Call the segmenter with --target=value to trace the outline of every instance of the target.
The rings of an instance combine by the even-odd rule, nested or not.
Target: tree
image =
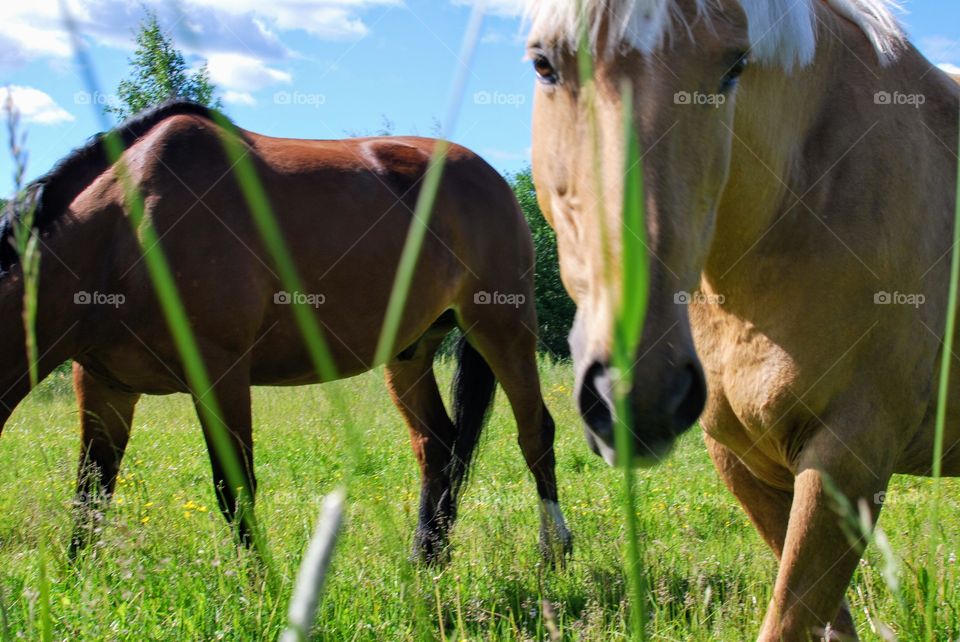
[[[136,38],[137,47],[130,61],[131,69],[130,76],[119,83],[117,92],[119,104],[105,106],[105,112],[114,114],[118,120],[123,120],[145,109],[155,106],[175,97],[188,99],[209,107],[221,108],[221,101],[215,98],[216,86],[211,82],[206,63],[191,74],[183,55],[175,46],[172,35],[161,28],[154,13],[148,12],[146,18],[141,21]]]
[[[545,219],[538,205],[531,169],[528,168],[507,177],[530,227],[536,252],[536,265],[535,276],[540,349],[558,358],[569,358],[569,349],[567,338],[571,328],[576,307],[565,291],[560,277],[556,235]]]

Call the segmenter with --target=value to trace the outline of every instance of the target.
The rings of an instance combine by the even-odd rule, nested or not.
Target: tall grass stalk
[[[388,362],[393,356],[399,324],[440,185],[449,144],[442,140],[437,144],[428,166],[403,251],[374,357],[375,364]],[[278,270],[283,287],[292,292],[304,291],[304,287],[253,161],[237,135],[237,128],[227,119],[215,114],[216,122],[229,133],[223,139],[225,149],[236,174],[236,178],[263,240]],[[295,319],[304,338],[315,369],[323,382],[338,378],[336,368],[316,316],[307,305],[295,304],[294,311]],[[482,24],[483,6],[475,6],[460,51],[461,66],[455,79],[446,122],[448,135],[453,131],[466,82],[469,62],[476,48]],[[426,623],[428,616],[423,604],[416,600],[416,591],[410,590],[415,578],[411,568],[405,566],[401,573],[403,582],[408,589],[403,592],[414,600],[413,609],[415,620]],[[347,433],[347,442],[356,459],[347,481],[348,485],[353,472],[361,466],[365,450],[359,436]],[[343,396],[335,393],[332,405],[340,416],[349,417],[349,408]],[[382,530],[397,533],[385,509],[379,508]]]
[[[209,381],[198,348],[186,322],[186,317],[164,256],[158,245],[155,232],[144,217],[142,198],[136,192],[121,164],[122,145],[112,145],[108,152],[110,160],[120,166],[118,174],[126,178],[124,188],[130,203],[131,223],[140,230],[146,265],[153,281],[186,370],[188,382],[192,389],[209,390]],[[294,292],[303,291],[303,286],[254,164],[232,124],[225,118],[215,117],[218,124],[229,133],[223,137],[224,148],[231,163],[239,186],[266,247],[278,269],[283,287]],[[442,143],[437,146],[421,191],[414,219],[422,224],[412,226],[390,302],[394,315],[388,313],[377,353],[377,363],[389,360],[413,272],[439,185],[448,144]],[[305,305],[294,304],[294,318],[304,338],[313,366],[322,381],[337,379],[336,369],[317,319]],[[209,411],[214,426],[215,450],[231,455],[216,399],[210,396],[200,407]],[[471,59],[477,43],[482,22],[482,6],[474,9],[462,50],[461,61]],[[468,67],[464,62],[455,82],[447,123],[452,126],[461,102]],[[247,512],[258,550],[271,569],[270,554],[251,507]],[[74,46],[90,92],[98,87],[90,64],[81,48]],[[240,486],[240,461],[223,461],[231,486]],[[357,438],[350,437],[349,445],[359,459],[363,449]],[[422,604],[416,603],[413,609],[416,618],[422,623],[426,615]],[[346,405],[338,394],[333,405],[346,417]],[[77,43],[77,32],[64,6],[69,31]],[[411,569],[404,568],[403,583],[409,585],[413,580]],[[406,589],[405,594],[415,599],[416,591]]]
[[[934,642],[935,609],[937,598],[937,583],[933,581],[939,569],[936,557],[939,544],[939,510],[942,492],[941,483],[945,425],[949,392],[950,367],[953,356],[953,342],[956,325],[956,311],[958,300],[958,282],[960,282],[960,160],[957,162],[956,196],[947,312],[943,343],[938,393],[932,473],[934,484],[929,523],[931,528],[927,569],[928,573],[925,619],[926,623],[926,637],[929,642]],[[960,154],[960,140],[958,140],[958,154]]]
[[[649,278],[646,251],[642,172],[639,144],[633,125],[632,91],[627,86],[622,90],[621,105],[623,111],[624,151],[623,200],[619,232],[621,239],[621,274],[615,275],[612,261],[603,177],[601,132],[596,111],[596,84],[594,80],[594,67],[585,21],[579,34],[578,67],[581,92],[585,98],[591,147],[593,181],[596,203],[603,277],[607,289],[613,291],[619,275],[620,298],[612,330],[614,335],[611,365],[614,369],[614,428],[617,459],[622,471],[622,505],[626,530],[626,550],[625,571],[631,606],[629,617],[631,637],[635,640],[646,640],[646,579],[636,509],[632,420],[629,397],[632,381],[633,361],[642,331],[647,304]]]
[[[118,134],[111,130],[102,112],[97,114],[108,130],[102,140],[106,154],[123,189],[130,223],[141,245],[144,260],[176,348],[180,356],[188,385],[195,393],[198,411],[207,425],[228,484],[233,490],[245,487],[242,465],[235,455],[219,403],[212,391],[212,383],[177,289],[169,263],[161,248],[156,230],[145,214],[144,199],[122,159],[125,148]],[[275,588],[276,575],[271,555],[264,536],[256,520],[251,498],[238,494],[238,513],[246,523],[254,538],[253,543],[267,571],[268,587]],[[62,3],[61,8],[67,29],[70,35],[75,57],[91,95],[97,95],[99,87],[75,22],[66,5]]]
[[[19,113],[14,104],[12,93],[9,89],[4,105],[7,121],[10,153],[14,164],[14,194],[10,208],[17,215],[11,216],[15,249],[19,255],[23,287],[23,320],[25,335],[25,344],[29,379],[31,390],[38,385],[38,349],[36,337],[36,321],[40,255],[38,247],[39,239],[33,226],[36,204],[32,195],[24,192],[24,180],[27,164],[27,155],[25,149],[25,134],[19,134]]]
[[[342,488],[336,490],[325,498],[316,528],[300,567],[288,613],[288,627],[281,638],[281,642],[305,642],[309,637],[328,569],[342,521],[345,496],[345,492]]]
[[[437,143],[430,160],[412,217],[411,224],[401,255],[375,353],[375,363],[384,363],[396,352],[396,339],[420,254],[428,229],[444,169],[449,143],[443,140]],[[485,2],[480,2],[474,5],[458,58],[460,63],[454,82],[449,101],[446,120],[443,124],[443,133],[445,138],[452,136],[457,121],[471,63],[480,37],[483,21]]]
[[[6,603],[5,591],[0,587],[0,635],[3,642],[11,642],[13,639],[10,629],[10,621]]]
[[[278,271],[282,287],[291,292],[304,292],[305,288],[283,234],[253,160],[241,141],[236,126],[226,118],[215,113],[214,119],[227,133],[222,139],[227,156],[259,233]],[[337,368],[320,324],[312,309],[305,304],[292,301],[295,321],[302,336],[314,369],[321,381],[332,381],[338,378]],[[345,435],[348,451],[353,454],[354,462],[343,482],[349,487],[354,473],[362,466],[365,449],[360,434],[348,430]],[[327,394],[334,414],[344,418],[350,417],[350,406],[338,387]],[[384,507],[378,507],[381,530],[397,536],[397,529]],[[414,602],[412,609],[415,618],[421,622],[428,622],[428,616],[422,604]],[[413,585],[414,577],[411,569],[405,566],[401,572],[401,580],[407,589]],[[416,591],[405,589],[404,594],[415,600]]]
[[[38,603],[38,623],[40,638],[41,642],[52,642],[53,636],[52,615],[50,601],[50,590],[47,566],[48,561],[45,543],[42,537],[39,540],[39,580]]]
[[[170,332],[181,359],[188,385],[194,393],[198,410],[208,428],[228,483],[232,489],[244,489],[246,483],[242,464],[236,456],[220,403],[213,391],[213,385],[175,283],[171,267],[160,245],[160,241],[153,223],[146,215],[143,197],[122,158],[125,149],[118,135],[111,131],[104,136],[103,143],[123,188],[131,227],[137,231],[143,253],[143,258],[154,287]],[[267,569],[270,583],[276,579],[272,558],[263,533],[256,519],[252,498],[239,493],[237,513],[246,523],[254,538],[254,545]]]
[[[627,556],[628,574],[634,606],[632,616],[633,634],[636,639],[646,639],[646,576],[637,521],[633,461],[633,420],[629,394],[632,388],[634,360],[641,338],[647,309],[649,292],[648,258],[646,250],[646,225],[644,207],[644,189],[639,140],[633,124],[632,90],[627,84],[622,91],[623,128],[625,135],[625,165],[621,235],[622,251],[621,299],[615,322],[612,364],[617,374],[617,383],[615,391],[615,445],[623,472],[623,488],[627,538]]]
[[[242,142],[236,127],[225,117],[214,111],[214,119],[228,134],[222,137],[223,144],[237,181],[260,235],[278,270],[282,286],[291,292],[305,292],[305,288],[274,213],[268,196],[258,175],[252,158]],[[292,300],[295,320],[303,337],[315,370],[323,382],[337,379],[337,371],[319,323],[311,308],[305,303]]]

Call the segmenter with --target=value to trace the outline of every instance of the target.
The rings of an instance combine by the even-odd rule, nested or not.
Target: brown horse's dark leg
[[[554,442],[555,425],[542,397],[536,358],[536,319],[533,315],[523,323],[495,306],[475,306],[462,309],[461,313],[465,327],[469,328],[468,338],[490,366],[509,400],[518,426],[518,442],[528,467],[533,475],[540,499],[540,514],[541,518],[540,545],[545,559],[552,562],[562,561],[564,556],[572,552],[572,536],[567,527],[559,505],[555,468]]]
[[[119,468],[129,437],[134,408],[140,394],[118,390],[85,370],[79,363],[74,363],[73,370],[74,387],[78,401],[81,421],[81,447],[77,486],[75,527],[70,545],[70,556],[74,556],[87,544],[113,493]]]
[[[254,469],[249,371],[249,364],[228,354],[215,360],[206,355],[205,361],[210,379],[214,382],[212,389],[204,394],[193,393],[194,402],[203,427],[203,432],[211,462],[214,486],[220,510],[228,522],[235,527],[242,544],[250,546],[253,542],[253,530],[245,506],[252,509],[255,498],[256,484]],[[210,419],[215,407],[208,401],[211,396],[216,399],[216,405],[221,413],[222,425]],[[234,467],[237,478],[230,484],[229,467]]]
[[[425,340],[420,342],[412,356],[407,354],[407,360],[391,362],[386,369],[386,382],[393,400],[407,423],[413,450],[421,469],[421,492],[418,524],[414,539],[413,559],[428,563],[441,562],[446,548],[448,532],[456,516],[456,498],[447,472],[451,457],[455,434],[454,426],[444,406],[433,370],[433,357],[439,341]]]

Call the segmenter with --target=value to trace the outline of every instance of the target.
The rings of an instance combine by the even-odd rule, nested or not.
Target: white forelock
[[[608,19],[609,31],[607,42],[612,47],[624,44],[646,53],[658,49],[675,28],[686,28],[675,0],[526,0],[526,16],[531,28],[531,39],[574,45],[580,40],[583,28],[592,48],[596,48],[601,23]],[[817,36],[815,5],[819,0],[739,0],[748,18],[752,57],[760,62],[782,66],[788,70],[796,64],[805,65],[812,61],[816,50]],[[833,11],[857,25],[871,42],[881,63],[886,64],[895,59],[906,38],[893,12],[900,7],[894,0],[826,0]],[[709,13],[712,9],[710,0],[697,0],[699,11]]]

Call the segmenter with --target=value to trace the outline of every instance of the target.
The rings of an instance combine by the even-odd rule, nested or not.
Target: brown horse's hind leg
[[[540,500],[540,547],[544,558],[551,563],[560,562],[572,551],[572,537],[559,506],[554,451],[555,425],[542,397],[536,358],[536,319],[534,314],[523,314],[515,308],[504,310],[502,306],[473,304],[461,309],[463,327],[468,328],[467,337],[488,363],[508,398],[518,425],[518,442],[529,470],[533,474]],[[532,297],[526,304],[532,307]]]
[[[255,500],[256,482],[254,471],[249,365],[245,360],[225,354],[215,359],[205,355],[205,362],[210,379],[214,382],[212,389],[204,394],[193,393],[194,403],[200,418],[212,468],[214,487],[219,507],[227,522],[235,527],[241,542],[249,547],[254,541],[253,525],[247,517],[250,513],[243,509],[248,506],[252,509]],[[207,417],[215,408],[209,401],[205,403],[201,398],[208,399],[212,394],[221,413],[222,427]],[[229,467],[234,467],[238,479],[230,483]]]
[[[77,486],[75,524],[69,551],[72,558],[85,547],[97,526],[113,492],[122,458],[127,444],[135,405],[140,395],[118,390],[87,371],[78,363],[73,364],[74,386],[79,405],[81,424],[81,447]]]
[[[778,562],[781,560],[789,521],[793,494],[767,485],[756,478],[735,453],[705,434],[705,440],[708,451],[722,480],[731,492],[737,497],[748,517],[762,538],[774,553]],[[857,640],[857,635],[853,619],[848,603],[844,600],[836,617],[832,621],[832,631],[846,640]],[[770,609],[775,605],[771,600]]]
[[[454,426],[445,409],[433,370],[433,357],[441,339],[424,339],[418,343],[414,352],[390,363],[386,369],[386,382],[392,398],[408,425],[412,448],[421,470],[422,480],[418,526],[414,538],[413,559],[428,563],[440,562],[445,551],[449,529],[456,516],[456,498],[448,474],[455,436]]]

